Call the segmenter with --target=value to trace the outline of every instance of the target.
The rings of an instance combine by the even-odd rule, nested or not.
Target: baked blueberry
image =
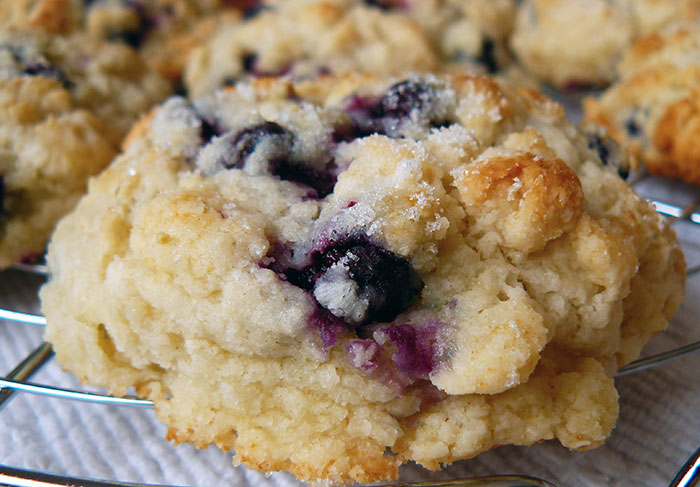
[[[626,179],[629,174],[629,166],[621,155],[619,145],[610,137],[604,134],[599,133],[587,133],[588,146],[598,155],[603,165],[612,167],[617,171],[621,178]]]
[[[423,282],[408,260],[371,242],[364,236],[355,236],[329,243],[325,246],[314,250],[310,256],[311,264],[301,270],[287,269],[287,276],[290,282],[307,290],[312,291],[317,301],[334,315],[352,326],[360,326],[375,322],[388,322],[407,309],[422,289]]]
[[[355,126],[355,131],[359,136],[377,133],[392,136],[403,136],[407,125],[416,124],[430,128],[443,126],[447,123],[434,87],[422,80],[409,79],[395,84],[389,88],[383,97],[352,97],[347,101],[346,110],[351,117]]]
[[[253,153],[257,151],[264,151],[264,157],[268,165],[267,170],[269,171],[281,164],[281,160],[289,156],[294,139],[293,134],[276,123],[267,121],[261,124],[241,130],[232,137],[231,144],[231,150],[223,155],[219,163],[226,169],[241,168],[248,163]]]
[[[32,63],[26,65],[22,73],[32,76],[42,76],[54,78],[62,84],[66,88],[70,88],[72,84],[66,75],[64,71],[57,67],[49,64],[39,63]]]
[[[375,7],[385,11],[389,11],[397,9],[405,9],[409,7],[405,1],[401,0],[365,0],[365,4],[371,7]]]
[[[496,48],[496,44],[491,38],[485,38],[482,42],[480,53],[476,60],[485,67],[488,73],[493,74],[497,72],[499,68],[495,50]]]

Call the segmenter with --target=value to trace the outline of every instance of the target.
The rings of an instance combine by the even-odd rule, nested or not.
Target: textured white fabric
[[[231,456],[214,448],[200,452],[188,445],[173,446],[164,440],[166,428],[155,417],[151,410],[76,403],[20,393],[0,413],[0,464],[62,474],[127,481],[206,487],[213,486],[300,486],[288,473],[269,476],[231,465]],[[523,473],[543,477],[562,487],[622,486],[655,487],[667,485],[677,470],[700,443],[700,352],[665,366],[616,380],[621,399],[621,415],[613,435],[604,446],[590,452],[574,453],[552,442],[529,447],[502,447],[470,460],[457,463],[440,472],[429,472],[415,465],[405,466],[400,477],[406,481],[433,480],[502,473]],[[700,273],[688,277],[686,301],[667,331],[653,339],[645,352],[649,354],[700,339],[700,277]],[[4,376],[42,341],[42,327],[0,321],[0,375]],[[0,272],[0,307],[38,313],[35,294],[39,280],[14,271]],[[659,180],[645,180],[636,186],[642,192],[682,206],[697,198],[698,189]],[[675,226],[685,249],[688,267],[700,265],[700,225],[679,221]],[[79,387],[74,378],[51,362],[33,378],[34,382],[73,388]]]

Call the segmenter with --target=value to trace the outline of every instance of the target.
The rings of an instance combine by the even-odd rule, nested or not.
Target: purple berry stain
[[[385,325],[378,325],[372,334],[372,338],[349,340],[345,347],[350,363],[365,375],[379,380],[399,391],[420,380],[428,380],[431,373],[439,368],[445,355],[442,335],[449,325],[429,319],[419,323],[409,323]]]
[[[312,315],[310,320],[311,328],[320,339],[322,349],[326,351],[338,344],[340,338],[350,333],[350,328],[327,310],[319,306]]]

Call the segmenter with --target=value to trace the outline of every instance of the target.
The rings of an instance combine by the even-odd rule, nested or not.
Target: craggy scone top
[[[652,173],[683,179],[694,184],[700,184],[700,70],[700,25],[696,23],[680,23],[641,39],[626,51],[617,68],[620,79],[597,97],[590,97],[584,101],[584,118],[602,126],[630,153],[635,166],[642,166]]]
[[[696,0],[525,0],[519,3],[517,18],[510,43],[518,59],[532,74],[559,88],[602,87],[615,80],[615,65],[627,47],[640,38],[677,21],[697,21],[700,15],[700,1]]]
[[[99,39],[122,42],[139,51],[150,67],[170,81],[178,83],[182,70],[191,50],[203,43],[216,28],[219,23],[237,18],[244,14],[246,7],[254,7],[258,2],[254,0],[10,0],[0,2],[0,29],[31,29],[58,36],[82,33]]]
[[[54,38],[40,32],[28,31],[1,31],[0,39],[0,269],[23,259],[29,259],[44,252],[45,245],[57,220],[71,209],[85,190],[88,177],[100,171],[116,155],[121,139],[143,113],[170,95],[169,85],[160,77],[148,69],[135,52],[128,47],[78,35]]]
[[[83,380],[122,394],[133,384],[140,395],[153,399],[159,416],[169,425],[168,439],[236,450],[235,461],[263,471],[288,470],[301,479],[367,482],[395,478],[399,464],[413,460],[433,469],[502,444],[528,444],[555,437],[569,448],[587,449],[603,442],[617,418],[617,396],[611,376],[618,366],[633,360],[649,337],[665,327],[683,294],[684,260],[672,230],[616,174],[600,141],[586,140],[565,118],[561,107],[538,95],[501,87],[486,78],[456,75],[385,79],[356,76],[301,83],[264,79],[220,91],[192,103],[174,97],[141,121],[127,139],[124,152],[91,184],[86,198],[59,225],[48,251],[51,279],[41,291],[42,308],[48,320],[47,335],[61,364]]]
[[[252,77],[285,75],[298,79],[315,77],[320,74],[344,75],[360,72],[384,76],[396,76],[411,72],[442,71],[450,66],[493,73],[505,67],[509,61],[505,44],[512,27],[515,10],[514,0],[494,0],[487,2],[479,0],[264,0],[256,11],[239,19],[224,22],[205,44],[192,52],[183,76],[188,92],[196,98],[238,80]]]

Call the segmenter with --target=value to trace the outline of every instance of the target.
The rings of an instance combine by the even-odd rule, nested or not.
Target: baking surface
[[[231,464],[231,455],[213,448],[199,452],[189,445],[174,446],[164,440],[166,429],[150,410],[80,403],[19,393],[0,413],[0,464],[61,474],[135,482],[196,486],[225,485],[247,486],[302,485],[287,474],[265,475]],[[439,472],[430,472],[416,465],[404,466],[400,478],[406,481],[439,480],[478,475],[521,473],[543,477],[562,487],[588,486],[666,486],[688,456],[700,445],[700,354],[695,354],[659,368],[618,379],[621,411],[617,426],[607,444],[595,450],[581,453],[571,452],[552,441],[531,447],[502,447],[470,460],[459,462]],[[647,347],[645,355],[700,339],[700,273],[688,278],[685,302],[667,331],[653,339]],[[42,341],[42,327],[0,321],[0,375],[4,376]],[[0,307],[38,314],[36,291],[43,279],[15,271],[0,272]],[[696,200],[700,190],[669,181],[648,177],[636,185],[641,194],[683,207]],[[685,249],[688,268],[700,265],[700,225],[682,221],[673,224]],[[51,362],[32,378],[32,382],[79,389],[78,381]]]

